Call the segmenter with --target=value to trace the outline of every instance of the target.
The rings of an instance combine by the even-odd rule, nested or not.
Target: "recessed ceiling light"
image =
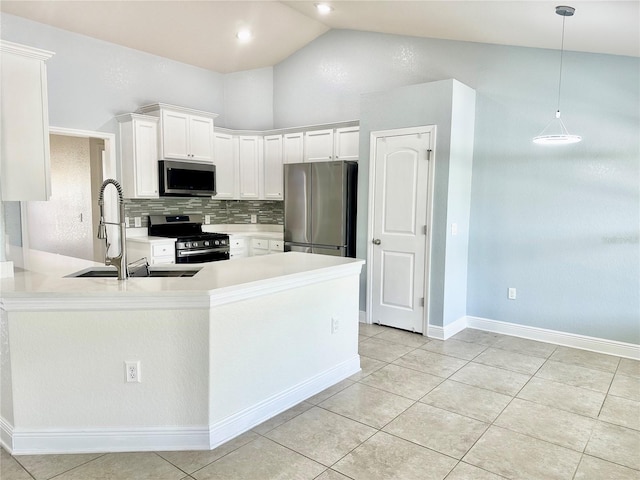
[[[318,12],[321,14],[325,15],[331,12],[333,9],[331,6],[325,3],[316,3],[315,5]]]
[[[244,29],[237,32],[236,37],[241,41],[245,42],[251,40],[252,36],[252,35],[251,31],[247,29]]]

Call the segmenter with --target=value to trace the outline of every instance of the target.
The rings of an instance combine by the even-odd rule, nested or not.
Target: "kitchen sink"
[[[136,272],[133,273],[129,278],[170,277],[192,277],[201,270],[199,269],[170,269],[150,268],[147,276]],[[79,271],[66,276],[68,278],[117,278],[118,275],[117,270],[105,267],[95,267]]]

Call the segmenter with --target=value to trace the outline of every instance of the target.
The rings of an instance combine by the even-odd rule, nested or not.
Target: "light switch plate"
[[[141,217],[134,217],[134,224],[136,228],[140,228],[141,226]]]

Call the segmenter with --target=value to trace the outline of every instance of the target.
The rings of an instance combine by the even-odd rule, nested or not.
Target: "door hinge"
[[[424,307],[425,305],[425,301],[424,297],[422,297],[420,298],[420,302],[419,302],[421,307]]]
[[[427,235],[428,231],[428,227],[429,226],[425,225],[423,227],[423,234],[426,235]]]
[[[431,149],[427,149],[427,159],[428,161],[431,160],[431,155],[432,151]]]

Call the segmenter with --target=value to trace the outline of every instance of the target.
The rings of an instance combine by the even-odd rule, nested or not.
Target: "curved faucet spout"
[[[105,266],[113,265],[117,268],[119,280],[126,280],[128,273],[126,259],[126,227],[124,221],[125,216],[124,203],[124,198],[122,188],[118,181],[110,178],[105,180],[102,184],[100,189],[98,201],[100,213],[100,221],[99,221],[97,238],[105,240],[106,247],[105,258]],[[117,223],[104,221],[104,189],[111,184],[117,189],[119,200],[119,217]],[[120,254],[114,257],[110,257],[108,252],[110,245],[107,235],[107,230],[106,225],[120,225],[120,231],[119,240]]]

